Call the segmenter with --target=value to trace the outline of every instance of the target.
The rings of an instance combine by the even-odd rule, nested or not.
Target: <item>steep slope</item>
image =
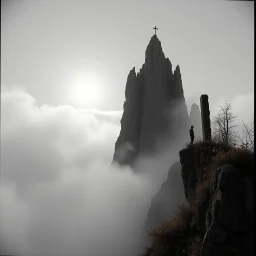
[[[167,179],[162,185],[160,189],[155,196],[151,199],[151,205],[149,211],[147,215],[147,219],[145,225],[145,230],[150,230],[158,226],[162,222],[170,218],[173,214],[179,204],[184,203],[186,200],[184,192],[182,179],[181,174],[181,166],[180,162],[176,162],[176,163],[172,165],[168,173]]]
[[[115,145],[114,161],[120,164],[124,164],[133,165],[138,155],[147,155],[155,152],[160,144],[163,147],[170,142],[182,144],[188,132],[189,120],[183,92],[182,82],[179,65],[174,72],[172,70],[172,65],[169,59],[163,54],[161,43],[155,34],[151,39],[146,49],[145,58],[145,62],[137,75],[134,67],[130,72],[127,79],[125,94],[124,110],[121,122],[121,131]]]
[[[188,201],[186,206],[182,206],[173,217],[168,219],[149,233],[151,244],[142,255],[145,256],[164,256],[168,255],[185,256],[193,256],[197,255],[206,256],[230,255],[231,256],[254,255],[254,206],[254,160],[253,153],[242,149],[231,147],[227,145],[210,142],[192,144],[180,151],[181,172],[184,186],[185,194]]]

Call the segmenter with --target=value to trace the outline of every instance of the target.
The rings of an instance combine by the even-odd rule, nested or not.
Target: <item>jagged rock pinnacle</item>
[[[154,34],[151,38],[149,44],[155,41],[159,42],[160,44],[160,42],[156,34]]]
[[[162,66],[165,59],[160,40],[158,39],[157,35],[153,35],[151,38],[149,43],[146,49],[145,57],[145,61],[146,69],[149,69],[154,67],[158,65]]]
[[[176,72],[180,74],[180,68],[178,64],[175,69],[175,73]]]
[[[156,35],[153,35],[150,40],[145,53],[145,62],[136,76],[135,67],[129,73],[126,84],[124,110],[121,122],[121,130],[115,146],[114,160],[121,164],[125,164],[132,165],[138,155],[149,154],[155,152],[157,143],[163,145],[169,141],[180,141],[184,136],[182,127],[184,127],[186,134],[189,126],[189,118],[186,107],[183,92],[180,70],[178,65],[173,74],[171,61],[164,55],[160,41]],[[129,153],[128,151],[126,159],[123,157],[121,161],[116,158],[116,153],[121,147],[129,142],[129,148],[134,149]]]

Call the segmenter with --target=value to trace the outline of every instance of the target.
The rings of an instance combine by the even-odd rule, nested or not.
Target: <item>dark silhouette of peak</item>
[[[161,43],[156,34],[154,34],[151,38],[149,44],[149,45],[152,44],[157,44],[155,43],[160,44],[161,44]]]
[[[149,50],[155,49],[156,50],[158,50],[162,52],[162,48],[161,43],[160,41],[156,35],[153,35],[150,40],[146,50],[146,54]]]
[[[160,41],[156,35],[153,35],[150,40],[147,46],[145,56],[145,63],[136,75],[135,68],[130,71],[127,80],[125,92],[124,112],[121,121],[121,130],[115,146],[114,161],[124,164],[132,165],[138,155],[151,154],[155,152],[157,143],[165,144],[170,141],[177,143],[182,143],[182,138],[185,138],[187,134],[187,127],[189,127],[189,118],[183,93],[182,82],[179,66],[177,66],[173,75],[171,60],[165,57]]]
[[[179,65],[177,65],[174,71],[174,75],[175,79],[176,79],[180,82],[178,83],[181,83],[181,76],[180,69]]]
[[[128,75],[126,87],[125,92],[125,97],[126,99],[129,98],[129,95],[134,92],[130,92],[135,89],[133,88],[136,84],[136,75],[135,66],[129,73]]]
[[[160,69],[164,64],[165,60],[165,56],[162,49],[161,43],[157,36],[155,35],[154,34],[151,38],[149,43],[146,49],[145,60],[146,68],[149,69],[154,67],[158,65]]]
[[[180,67],[181,66],[177,65],[174,72],[178,74],[180,74]]]
[[[128,75],[128,80],[130,80],[132,78],[136,78],[136,71],[134,66],[130,71]]]
[[[172,65],[170,60],[167,56],[166,61],[169,65]]]

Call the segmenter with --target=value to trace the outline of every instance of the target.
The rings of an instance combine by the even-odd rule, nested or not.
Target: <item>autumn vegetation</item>
[[[169,220],[165,221],[158,227],[149,232],[149,238],[151,242],[151,246],[147,248],[145,252],[142,256],[169,256],[174,255],[199,256],[202,244],[204,233],[200,232],[195,224],[196,222],[205,221],[206,213],[210,203],[211,193],[211,178],[213,171],[217,171],[220,166],[227,165],[232,165],[237,169],[247,175],[251,176],[254,171],[254,163],[253,154],[250,150],[243,147],[238,148],[223,141],[213,141],[205,142],[199,141],[192,145],[188,144],[186,148],[194,150],[194,157],[205,149],[210,149],[212,153],[209,165],[204,167],[206,172],[204,178],[200,181],[198,183],[193,197],[188,200],[188,205],[177,206],[177,214]]]

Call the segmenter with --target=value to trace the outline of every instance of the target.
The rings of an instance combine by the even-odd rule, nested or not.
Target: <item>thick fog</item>
[[[122,113],[118,111],[106,112],[91,110],[76,109],[70,106],[60,106],[38,105],[36,99],[23,88],[19,87],[2,86],[1,93],[1,170],[0,193],[0,253],[31,256],[60,255],[83,255],[87,256],[96,255],[134,255],[144,246],[141,240],[144,225],[152,197],[159,189],[162,183],[166,179],[168,170],[172,164],[178,160],[178,146],[172,144],[163,150],[159,147],[159,154],[148,158],[139,159],[135,172],[127,167],[122,168],[111,164],[114,149],[114,145],[120,130],[120,120]],[[253,111],[253,95],[242,95],[231,101],[234,113],[238,115],[238,120],[250,121]],[[211,114],[216,113],[217,107],[223,103],[221,99],[212,109]]]
[[[142,249],[145,235],[143,230],[152,198],[159,190],[172,164],[179,160],[180,141],[172,141],[163,148],[165,137],[157,142],[158,154],[140,158],[136,164],[136,170],[112,164],[115,143],[120,131],[121,111],[103,111],[88,109],[121,110],[124,99],[124,87],[129,70],[133,67],[140,68],[145,59],[144,52],[153,33],[153,25],[158,27],[157,35],[162,44],[165,55],[169,57],[173,66],[180,65],[185,98],[189,113],[191,104],[198,103],[201,94],[209,94],[211,117],[216,114],[219,106],[229,101],[236,116],[237,129],[239,133],[242,122],[249,123],[253,116],[254,97],[253,82],[253,14],[254,4],[242,4],[237,1],[170,1],[152,1],[149,5],[140,0],[133,4],[129,1],[60,1],[7,1],[2,1],[1,82],[7,86],[1,85],[1,155],[0,190],[0,254],[28,256],[134,256]],[[120,158],[125,157],[126,151],[134,149],[128,142],[120,152]],[[188,134],[185,140],[189,141],[189,127],[183,127]],[[28,89],[19,86],[8,86],[18,83],[25,85]],[[178,130],[182,130],[180,124],[176,124]],[[175,191],[169,196],[176,197]]]
[[[152,196],[158,191],[162,182],[166,179],[168,170],[173,161],[178,160],[178,149],[168,149],[156,156],[139,160],[136,174],[127,167],[122,168],[111,164],[114,149],[114,145],[120,130],[120,118],[122,113],[117,111],[107,112],[77,109],[70,106],[60,106],[38,105],[36,99],[23,88],[19,87],[9,87],[1,85],[1,168],[0,205],[0,253],[31,256],[62,255],[83,255],[87,256],[96,255],[134,255],[142,246],[140,241],[146,217]]]

